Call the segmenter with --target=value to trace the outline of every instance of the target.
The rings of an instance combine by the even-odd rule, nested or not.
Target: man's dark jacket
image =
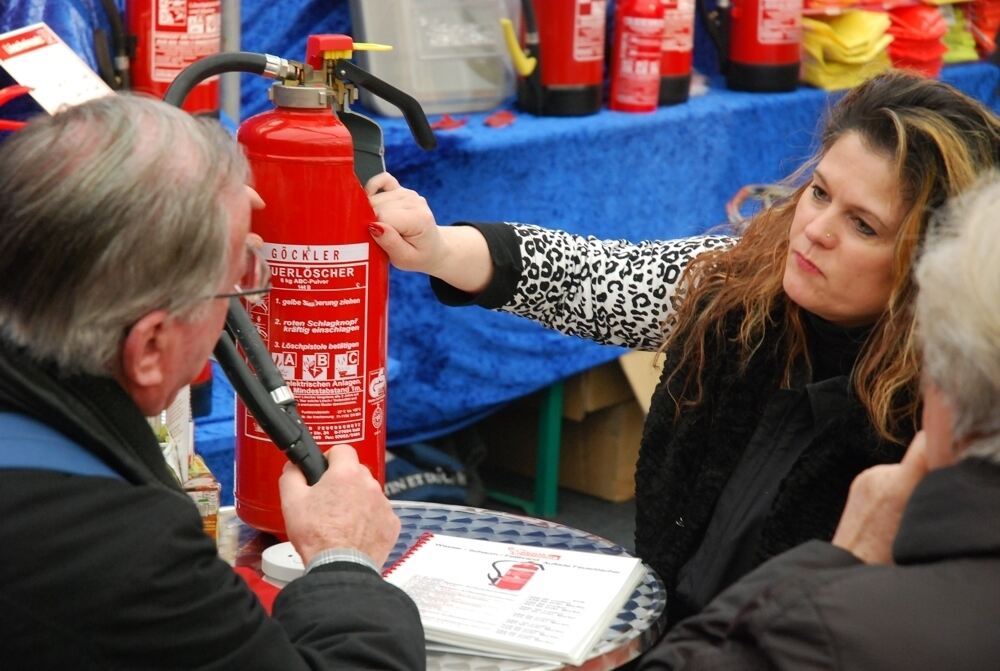
[[[81,376],[61,378],[8,347],[0,346],[0,408],[32,416],[89,450],[120,475],[122,479],[34,469],[0,469],[0,632],[0,667],[7,669],[422,669],[425,665],[423,633],[417,610],[409,598],[368,568],[344,562],[320,567],[281,590],[270,617],[240,577],[218,557],[214,542],[203,532],[198,510],[169,473],[149,424],[120,387],[110,379]]]
[[[893,548],[894,566],[867,566],[847,551],[815,540],[772,559],[725,591],[701,613],[680,623],[640,664],[641,671],[793,669],[797,671],[866,671],[904,669],[911,671],[986,671],[1000,668],[1000,490],[1000,465],[970,457],[957,465],[932,472],[917,486],[906,508]]]

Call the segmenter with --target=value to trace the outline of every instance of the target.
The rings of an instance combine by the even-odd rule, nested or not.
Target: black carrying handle
[[[336,59],[334,63],[334,73],[340,79],[345,80],[365,89],[399,108],[403,115],[415,140],[420,147],[426,150],[430,150],[436,147],[436,139],[421,106],[418,101],[409,94],[395,87],[380,79],[346,59]]]

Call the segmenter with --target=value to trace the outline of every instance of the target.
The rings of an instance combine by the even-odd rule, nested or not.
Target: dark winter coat
[[[783,345],[781,333],[774,327],[743,371],[737,345],[731,342],[718,344],[708,357],[702,380],[706,390],[702,404],[675,416],[675,405],[664,378],[656,388],[645,425],[636,474],[636,553],[656,569],[667,587],[671,623],[700,610],[714,594],[702,603],[689,603],[676,593],[678,573],[699,547],[725,487],[744,454],[770,404],[775,402],[783,366],[780,355]],[[877,436],[864,407],[853,397],[846,374],[835,381],[841,397],[833,410],[824,406],[827,401],[810,398],[817,432],[801,449],[785,478],[767,485],[777,489],[754,548],[743,548],[759,563],[807,540],[832,538],[854,476],[872,465],[899,461],[906,446],[885,442]],[[768,436],[754,443],[764,449],[780,440],[781,436]],[[677,353],[669,353],[663,369],[667,372],[677,362]],[[814,390],[801,384],[797,392],[812,396]],[[730,331],[735,329],[740,316],[734,315],[729,318]],[[679,395],[679,383],[675,378],[673,393]],[[775,323],[782,324],[782,316],[777,313]]]
[[[772,559],[725,591],[701,613],[677,625],[662,642],[642,658],[641,671],[789,669],[796,671],[873,671],[903,669],[910,671],[985,671],[1000,668],[1000,525],[1000,464],[969,458],[955,466],[930,473],[917,487],[907,505],[893,548],[894,566],[866,566],[849,552],[823,542],[813,541]]]
[[[0,468],[0,655],[0,667],[7,669],[401,669],[424,669],[425,653],[420,617],[411,599],[369,569],[354,564],[336,563],[320,567],[282,589],[270,618],[243,580],[218,556],[214,542],[203,532],[198,509],[170,475],[148,422],[113,379],[82,376],[61,379],[8,346],[0,345],[0,409],[26,414],[61,432],[112,468],[121,478],[72,474],[34,468]]]

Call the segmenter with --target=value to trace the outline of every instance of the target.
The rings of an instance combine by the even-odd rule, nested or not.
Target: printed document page
[[[510,544],[426,533],[404,557],[386,572],[386,579],[404,590],[418,604],[427,640],[521,659],[582,663],[646,572],[642,562],[633,557]]]

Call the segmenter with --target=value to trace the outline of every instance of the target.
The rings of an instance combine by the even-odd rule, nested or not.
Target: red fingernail
[[[368,226],[369,232],[373,237],[377,238],[382,236],[384,232],[384,228],[381,224],[372,222]]]

